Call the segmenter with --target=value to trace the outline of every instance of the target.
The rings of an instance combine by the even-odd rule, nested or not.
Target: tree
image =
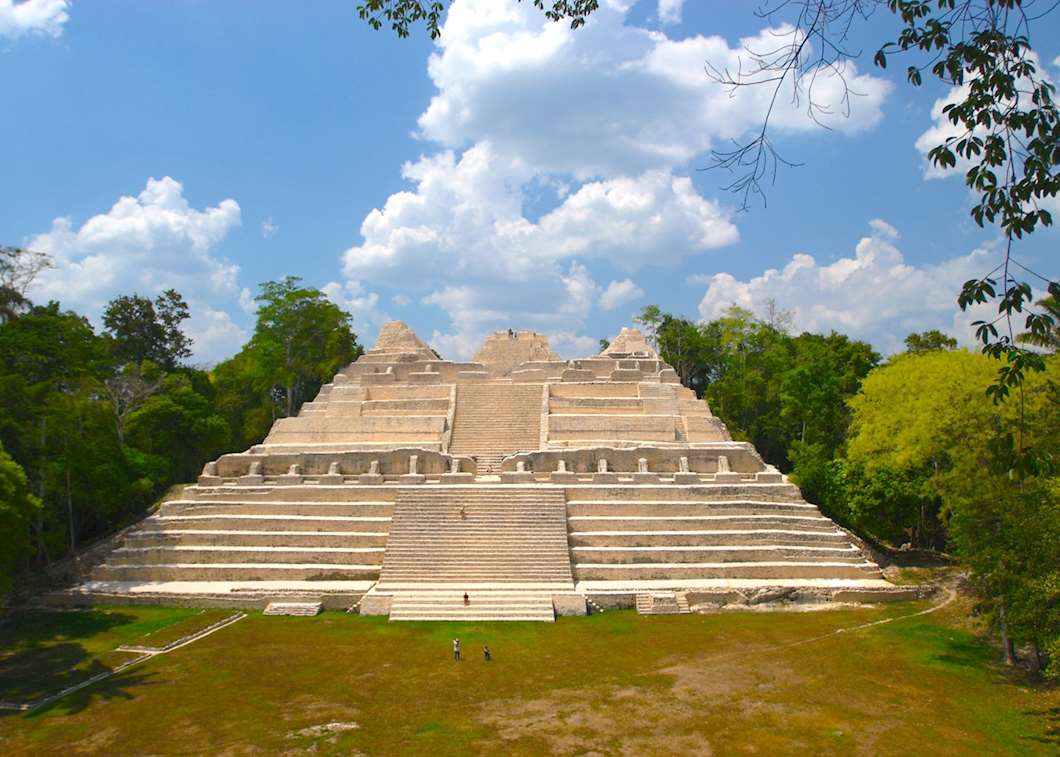
[[[9,322],[31,306],[25,295],[29,287],[41,271],[54,266],[52,259],[47,254],[16,247],[0,245],[0,323]]]
[[[1018,341],[1018,317],[1031,339],[1045,339],[1057,323],[1052,313],[1032,309],[1033,288],[1023,278],[1028,275],[1046,283],[1049,295],[1060,296],[1060,284],[1031,270],[1013,256],[1013,244],[1053,219],[1044,204],[1060,192],[1060,113],[1054,100],[1055,88],[1039,69],[1038,57],[1031,46],[1030,27],[1057,6],[1049,4],[1041,14],[1028,13],[1032,0],[782,0],[762,11],[767,18],[789,22],[774,34],[778,42],[768,50],[751,51],[735,72],[707,68],[713,79],[732,88],[764,86],[773,92],[760,129],[753,137],[729,150],[713,152],[713,166],[736,172],[736,179],[726,187],[742,195],[745,209],[752,194],[763,196],[763,181],[775,179],[777,166],[791,163],[778,155],[769,137],[773,107],[782,89],[790,86],[793,100],[805,103],[808,115],[815,119],[827,108],[815,98],[814,84],[825,79],[845,84],[845,64],[857,55],[846,47],[852,27],[882,6],[897,17],[902,26],[895,40],[884,43],[874,56],[874,63],[884,69],[895,54],[914,57],[905,74],[911,86],[921,86],[925,73],[952,88],[953,98],[942,110],[956,131],[929,150],[929,160],[940,169],[960,168],[977,200],[969,212],[977,225],[997,224],[1006,242],[1000,263],[982,276],[965,282],[956,300],[962,310],[981,303],[997,303],[997,318],[973,322],[984,353],[1001,361],[996,378],[986,389],[995,402],[1004,401],[1013,390],[1021,394],[1026,372],[1045,370],[1041,356]],[[1014,471],[1034,463],[1023,454],[1022,433],[1012,434]],[[848,106],[851,93],[847,88],[842,102]],[[1013,421],[1022,428],[1022,413]]]
[[[194,480],[206,461],[213,459],[228,449],[230,437],[228,425],[217,409],[215,392],[206,374],[191,368],[168,375],[161,381],[157,391],[128,415],[128,441],[138,451],[162,461],[166,468],[163,482]]]
[[[40,501],[31,494],[25,472],[0,445],[0,596],[10,588],[14,571],[19,562],[30,551],[31,539],[31,526],[41,507]]]
[[[986,612],[996,625],[1010,654],[1012,640],[1026,642],[1044,650],[1060,630],[1056,606],[1060,596],[1048,588],[1060,585],[1060,485],[1054,469],[1044,465],[1016,477],[1009,476],[1010,464],[998,450],[998,431],[1010,426],[1020,410],[1011,403],[995,404],[983,401],[983,393],[993,379],[994,361],[979,354],[958,350],[899,355],[864,379],[861,391],[850,403],[854,415],[847,445],[847,462],[864,468],[864,475],[872,479],[884,470],[921,481],[919,494],[926,501],[937,497],[941,524],[947,529],[949,543],[968,568]],[[1024,444],[1040,460],[1060,460],[1060,358],[1045,358],[1045,371],[1027,376],[1024,395],[1027,421]],[[917,528],[926,533],[930,524],[923,522]],[[882,499],[879,506],[889,507],[890,499]]]
[[[647,333],[645,335],[648,342],[658,351],[658,332],[663,320],[663,313],[657,305],[647,305],[642,308],[640,313],[633,318],[634,322],[643,327]]]
[[[957,348],[957,340],[937,330],[931,330],[922,332],[908,334],[904,340],[907,352],[916,354],[934,351],[953,350]]]
[[[1017,341],[1024,344],[1028,344],[1045,350],[1054,353],[1060,352],[1060,297],[1054,294],[1039,300],[1035,303],[1051,316],[1055,323],[1051,330],[1038,333],[1026,332],[1017,336]]]
[[[112,407],[115,420],[115,428],[119,444],[124,446],[126,421],[129,415],[141,407],[162,386],[163,376],[157,366],[148,360],[138,364],[134,363],[126,364],[104,380],[103,384],[106,395]]]
[[[606,338],[599,338],[598,342],[601,353],[605,352],[610,346],[610,340]]]
[[[283,412],[287,417],[295,416],[310,392],[314,392],[337,371],[360,355],[362,351],[351,328],[351,316],[332,303],[320,290],[300,286],[300,278],[289,276],[279,282],[272,281],[261,284],[261,292],[255,299],[259,304],[255,331],[249,346],[263,380],[283,397]]]
[[[385,21],[400,38],[408,38],[410,25],[424,22],[432,40],[441,36],[439,23],[446,4],[441,0],[365,0],[357,6],[358,16],[376,30],[380,29]],[[570,18],[572,30],[585,24],[586,16],[598,9],[599,0],[532,0],[533,6],[544,11],[546,18],[554,22]]]
[[[191,341],[182,331],[181,324],[191,316],[188,307],[180,294],[172,289],[168,289],[152,301],[139,295],[120,296],[108,303],[103,315],[103,322],[107,332],[115,341],[115,356],[120,363],[142,363],[146,361],[154,362],[166,371],[170,371],[191,355]]]
[[[700,395],[706,383],[705,367],[706,362],[704,337],[697,324],[691,321],[664,314],[656,336],[660,355],[675,370],[682,384],[693,389]]]

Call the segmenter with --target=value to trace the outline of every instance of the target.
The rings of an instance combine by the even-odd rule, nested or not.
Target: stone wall
[[[713,447],[702,448],[641,446],[630,448],[620,448],[601,446],[522,453],[505,458],[502,464],[503,471],[516,471],[518,462],[523,462],[527,470],[539,473],[549,473],[556,470],[560,459],[564,460],[568,471],[576,473],[596,473],[601,459],[607,459],[609,471],[632,472],[638,471],[638,463],[641,458],[647,459],[648,471],[655,473],[674,473],[680,471],[680,457],[687,457],[691,473],[712,474],[718,473],[719,457],[724,456],[728,459],[731,473],[750,474],[766,471],[766,465],[751,444],[743,442],[731,442]]]

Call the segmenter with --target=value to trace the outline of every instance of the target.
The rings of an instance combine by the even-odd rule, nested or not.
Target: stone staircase
[[[879,579],[880,571],[843,532],[813,506],[802,500],[794,486],[782,483],[740,485],[571,487],[568,491],[568,521],[573,570],[577,582],[629,582],[677,579]]]
[[[476,485],[464,487],[407,487],[398,490],[378,590],[437,588],[446,584],[463,592],[470,585],[532,586],[536,589],[568,590],[573,587],[566,528],[565,496],[562,488],[542,486],[500,486]]]
[[[394,490],[381,487],[362,489],[351,486],[264,486],[256,487],[188,487],[181,499],[166,502],[157,514],[143,520],[92,574],[91,580],[105,582],[224,581],[358,581],[378,579],[393,507]]]
[[[456,394],[456,406],[449,448],[450,454],[474,456],[478,462],[478,475],[498,472],[502,457],[521,451],[537,450],[540,446],[540,422],[542,398],[541,384],[472,384],[459,384]]]
[[[468,604],[464,603],[463,592],[450,589],[442,591],[421,591],[396,593],[391,604],[390,621],[490,621],[494,620],[552,622],[555,618],[551,594],[546,592],[490,590],[470,590]]]
[[[636,611],[642,615],[689,614],[691,611],[685,594],[672,592],[651,592],[649,593],[637,593],[636,598]]]

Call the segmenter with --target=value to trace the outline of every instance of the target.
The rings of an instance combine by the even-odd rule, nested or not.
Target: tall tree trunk
[[[38,472],[39,478],[38,497],[41,502],[42,506],[36,520],[36,528],[38,560],[43,557],[45,565],[50,565],[51,561],[44,535],[44,506],[46,490],[45,465],[44,466],[45,455],[47,416],[42,414],[40,425],[40,459]]]
[[[1000,632],[1005,664],[1011,666],[1015,665],[1016,659],[1014,644],[1008,633],[1003,604],[1000,610]]]
[[[1034,670],[1034,672],[1039,673],[1041,672],[1045,665],[1044,655],[1042,653],[1040,646],[1036,640],[1032,640],[1030,643],[1032,654],[1031,659]]]
[[[72,498],[72,492],[69,462],[67,462],[65,473],[66,492],[68,519],[70,542],[70,550],[71,554],[75,551],[76,545],[76,539]]]

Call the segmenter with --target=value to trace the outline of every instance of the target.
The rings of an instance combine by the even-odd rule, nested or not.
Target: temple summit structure
[[[432,619],[554,620],[555,616],[633,605],[645,613],[686,611],[691,606],[771,601],[820,602],[870,601],[909,594],[885,581],[863,543],[828,519],[747,443],[737,441],[635,329],[624,329],[601,354],[565,361],[550,349],[547,338],[531,331],[499,331],[488,338],[470,363],[443,360],[402,322],[384,325],[375,346],[337,374],[297,416],[278,420],[262,443],[207,464],[197,482],[108,544],[82,584],[50,596],[67,603],[130,602],[259,607],[271,602],[307,602],[389,616],[391,620]]]

